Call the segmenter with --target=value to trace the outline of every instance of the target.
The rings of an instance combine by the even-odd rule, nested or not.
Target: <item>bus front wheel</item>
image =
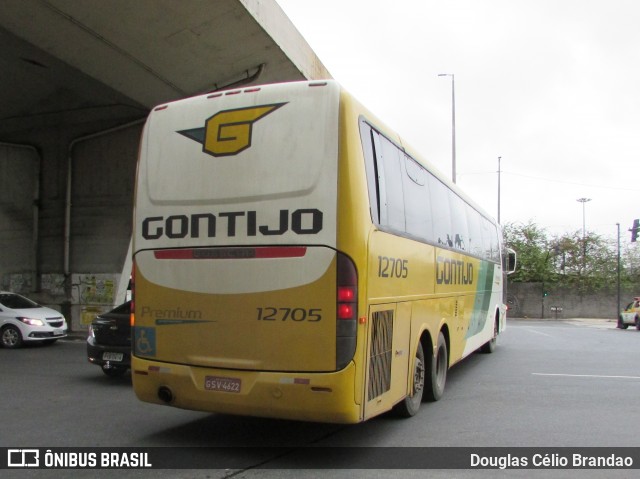
[[[444,392],[448,367],[448,353],[446,341],[442,332],[439,332],[437,347],[434,355],[430,355],[426,365],[426,370],[428,379],[425,383],[425,399],[432,401],[436,401],[440,399]]]
[[[494,328],[493,335],[492,339],[486,343],[480,348],[480,352],[484,354],[490,354],[494,352],[496,348],[497,339],[498,333],[498,317],[496,317],[494,324]]]

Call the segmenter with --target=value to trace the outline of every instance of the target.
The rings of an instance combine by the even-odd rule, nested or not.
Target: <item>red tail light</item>
[[[349,257],[339,252],[337,258],[336,301],[336,315],[337,319],[336,330],[336,369],[339,370],[347,366],[354,356],[356,347],[358,290],[357,285],[357,271],[354,263]]]
[[[351,302],[356,301],[356,288],[352,286],[338,286],[338,302]]]
[[[353,319],[354,315],[354,308],[351,304],[347,304],[339,303],[338,306],[338,319],[345,320]]]
[[[355,266],[349,257],[343,254],[338,253],[337,283],[337,305],[338,319],[347,320],[356,319],[357,315],[357,274]]]
[[[133,327],[135,323],[135,263],[132,267],[130,284],[131,290],[130,316],[130,325]]]

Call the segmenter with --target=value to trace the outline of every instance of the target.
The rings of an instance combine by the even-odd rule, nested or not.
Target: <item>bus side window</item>
[[[433,221],[433,228],[434,242],[437,244],[453,247],[454,243],[454,239],[452,236],[452,231],[449,202],[450,196],[450,190],[438,179],[434,176],[430,174],[429,179],[430,202]]]
[[[469,253],[479,257],[483,257],[482,227],[480,214],[472,207],[470,205],[466,205],[467,220],[468,224],[469,238],[468,251]]]
[[[399,232],[405,232],[405,222],[404,197],[402,187],[402,176],[400,151],[395,145],[382,135],[377,134],[378,142],[374,141],[378,174],[378,180],[380,192],[380,220],[381,224]]]
[[[375,160],[375,144],[374,140],[377,135],[365,121],[361,119],[360,124],[360,133],[364,156],[365,164],[365,169],[369,198],[370,209],[372,221],[376,224],[380,224],[380,196],[377,167]]]
[[[404,162],[406,170],[406,174],[403,178],[403,184],[406,224],[406,231],[410,234],[427,241],[431,241],[433,237],[433,232],[430,203],[429,192],[427,181],[428,177],[428,172],[414,160],[408,156],[404,156]]]
[[[482,226],[483,240],[484,258],[498,263],[500,255],[498,239],[497,227],[486,218],[482,217],[481,222]]]
[[[451,223],[453,239],[453,247],[456,249],[468,252],[469,236],[466,207],[464,201],[452,191],[450,197],[451,219]]]

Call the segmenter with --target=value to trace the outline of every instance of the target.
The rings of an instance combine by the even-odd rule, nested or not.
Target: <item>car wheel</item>
[[[617,327],[620,329],[627,329],[628,327],[628,325],[624,323],[623,319],[620,317],[618,320],[618,322]]]
[[[446,341],[442,332],[439,332],[438,341],[435,355],[428,358],[426,366],[426,370],[428,374],[429,380],[425,382],[425,399],[432,401],[436,401],[440,399],[443,394],[445,386],[448,368],[448,354]]]
[[[640,330],[640,319],[637,315],[635,318],[635,326],[637,330]]]
[[[413,383],[413,388],[412,395],[407,397],[401,402],[395,406],[394,411],[399,417],[413,417],[418,411],[422,400],[425,383],[425,369],[424,352],[421,343],[418,343],[414,366]]]
[[[15,326],[11,325],[7,325],[2,329],[1,338],[2,345],[6,348],[19,348],[23,343],[23,339],[20,330]]]
[[[120,377],[124,375],[126,373],[127,369],[126,367],[112,366],[106,369],[103,365],[102,369],[103,373],[109,377]]]

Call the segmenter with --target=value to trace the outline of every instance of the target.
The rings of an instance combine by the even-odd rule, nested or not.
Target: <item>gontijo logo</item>
[[[235,155],[251,147],[251,141],[253,124],[286,104],[287,103],[276,103],[278,104],[264,105],[221,111],[206,120],[204,127],[178,131],[181,134],[202,144],[204,152],[217,157]]]

